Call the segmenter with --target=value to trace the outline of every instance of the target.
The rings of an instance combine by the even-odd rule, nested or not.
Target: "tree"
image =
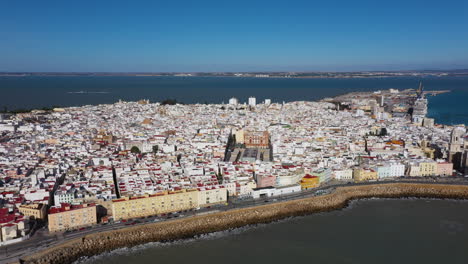
[[[162,105],[176,105],[178,103],[176,99],[166,99],[162,101],[161,104]]]
[[[140,149],[136,146],[134,146],[130,149],[131,153],[137,154],[140,154],[141,153]]]
[[[215,173],[217,179],[219,184],[222,184],[223,182],[223,175],[220,173]]]
[[[155,154],[158,152],[159,148],[159,146],[158,145],[154,145],[152,148],[152,152]]]
[[[380,131],[380,136],[386,136],[388,133],[386,128],[382,128]]]

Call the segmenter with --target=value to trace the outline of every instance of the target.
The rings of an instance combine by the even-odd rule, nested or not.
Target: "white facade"
[[[341,170],[336,170],[332,173],[334,173],[334,178],[338,180],[352,180],[353,178],[353,173],[351,169],[345,169]]]
[[[26,125],[22,125],[24,126],[19,126],[17,129],[18,132],[30,132],[34,130],[34,126]]]
[[[54,200],[55,206],[60,206],[61,203],[69,203],[69,204],[73,203],[74,199],[74,194],[72,193],[59,193],[54,195]]]
[[[248,105],[252,106],[256,106],[256,98],[254,97],[249,97],[248,101]]]
[[[227,191],[227,193],[229,196],[233,196],[236,195],[236,183],[234,182],[228,182],[230,183],[225,183],[223,184]]]
[[[404,176],[405,174],[405,165],[404,165],[400,163],[384,163],[386,164],[379,165],[375,170],[377,171],[378,177],[379,178],[399,177]]]
[[[29,201],[39,201],[44,200],[45,197],[49,197],[50,195],[50,193],[44,189],[39,189],[37,190],[32,190],[28,192],[24,193],[24,198]]]
[[[292,174],[290,175],[281,175],[277,176],[276,180],[277,186],[287,186],[291,185],[296,184],[301,180],[304,175],[305,174]]]
[[[230,98],[229,100],[229,104],[232,105],[238,105],[239,101],[238,103],[238,99],[233,97],[234,98]]]
[[[0,124],[0,131],[6,131],[13,132],[15,131],[15,127],[14,125],[6,124]]]
[[[277,188],[271,187],[255,189],[252,192],[252,196],[255,200],[261,197],[268,197],[285,195],[295,193],[301,192],[301,186],[299,185],[289,185],[291,186],[286,186]]]
[[[253,190],[253,189],[257,187],[256,183],[253,180],[252,182],[242,183],[236,186],[236,191],[238,196],[241,197],[248,197],[252,196]]]
[[[199,190],[198,195],[198,203],[201,207],[211,205],[209,204],[225,203],[227,200],[227,192],[226,188],[218,188],[214,189],[203,189]]]
[[[400,177],[405,175],[405,165],[398,163],[392,163],[389,167],[390,172],[389,175],[391,177]]]
[[[298,185],[294,185],[282,187],[276,188],[274,195],[275,196],[285,195],[287,194],[296,193],[301,191],[301,186],[297,184]]]
[[[271,103],[271,99],[265,99],[264,104],[266,105],[270,105]]]

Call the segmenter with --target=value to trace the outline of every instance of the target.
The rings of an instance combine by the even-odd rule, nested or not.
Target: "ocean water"
[[[167,244],[151,243],[133,248],[122,249],[78,261],[82,264],[100,264],[149,263],[224,263],[228,264],[249,263],[273,264],[296,263],[371,264],[419,263],[432,264],[446,263],[457,264],[466,264],[468,259],[468,201],[462,201],[406,199],[402,200],[384,200],[374,199],[353,202],[351,207],[343,210],[289,219],[275,223],[225,232],[186,241],[179,241]]]
[[[373,91],[383,89],[396,88],[400,89],[417,88],[419,81],[423,80],[426,90],[451,90],[451,93],[429,98],[429,116],[435,117],[437,123],[450,124],[468,123],[468,78],[464,77],[391,78],[330,79],[243,78],[223,77],[95,77],[49,76],[45,77],[30,76],[26,77],[0,77],[0,110],[4,109],[35,108],[55,106],[76,106],[92,104],[114,103],[120,99],[127,100],[149,99],[153,102],[170,98],[186,103],[227,103],[230,97],[237,97],[242,102],[246,102],[249,96],[256,96],[258,103],[269,97],[274,102],[302,100],[316,100],[354,91]]]

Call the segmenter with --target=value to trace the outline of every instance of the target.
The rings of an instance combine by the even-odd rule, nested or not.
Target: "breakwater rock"
[[[406,197],[435,198],[468,199],[468,186],[458,185],[420,184],[398,183],[394,184],[381,184],[360,186],[342,187],[338,188],[332,194],[296,200],[222,212],[163,222],[149,224],[87,235],[50,248],[24,258],[24,263],[35,263],[39,264],[46,263],[70,263],[84,256],[90,256],[113,250],[118,248],[135,246],[139,244],[158,241],[162,242],[188,238],[198,235],[240,227],[253,224],[266,223],[292,216],[301,216],[313,213],[333,210],[345,207],[350,200],[375,197],[382,198],[401,198]]]

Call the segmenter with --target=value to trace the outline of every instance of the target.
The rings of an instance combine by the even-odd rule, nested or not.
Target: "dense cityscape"
[[[114,104],[37,110],[28,113],[2,114],[0,121],[0,208],[1,246],[25,241],[39,229],[47,228],[46,233],[53,234],[82,230],[87,227],[125,222],[144,217],[162,216],[215,206],[225,206],[234,200],[248,200],[296,194],[335,182],[339,183],[377,181],[409,177],[415,178],[458,177],[468,174],[468,134],[464,125],[455,126],[441,125],[427,115],[428,102],[426,97],[448,91],[424,91],[421,83],[418,89],[399,90],[395,89],[364,93],[351,93],[315,102],[302,101],[283,103],[269,101],[259,102],[252,96],[243,104],[236,98],[231,98],[228,104],[200,104],[184,105],[168,100],[161,103],[152,103],[147,100],[132,102],[119,101]]]
[[[182,263],[225,264],[305,262],[340,264],[467,263],[468,253],[468,90],[468,26],[467,1],[393,1],[385,6],[374,1],[180,1],[5,1],[0,8],[1,33],[0,52],[0,264],[75,264]]]

